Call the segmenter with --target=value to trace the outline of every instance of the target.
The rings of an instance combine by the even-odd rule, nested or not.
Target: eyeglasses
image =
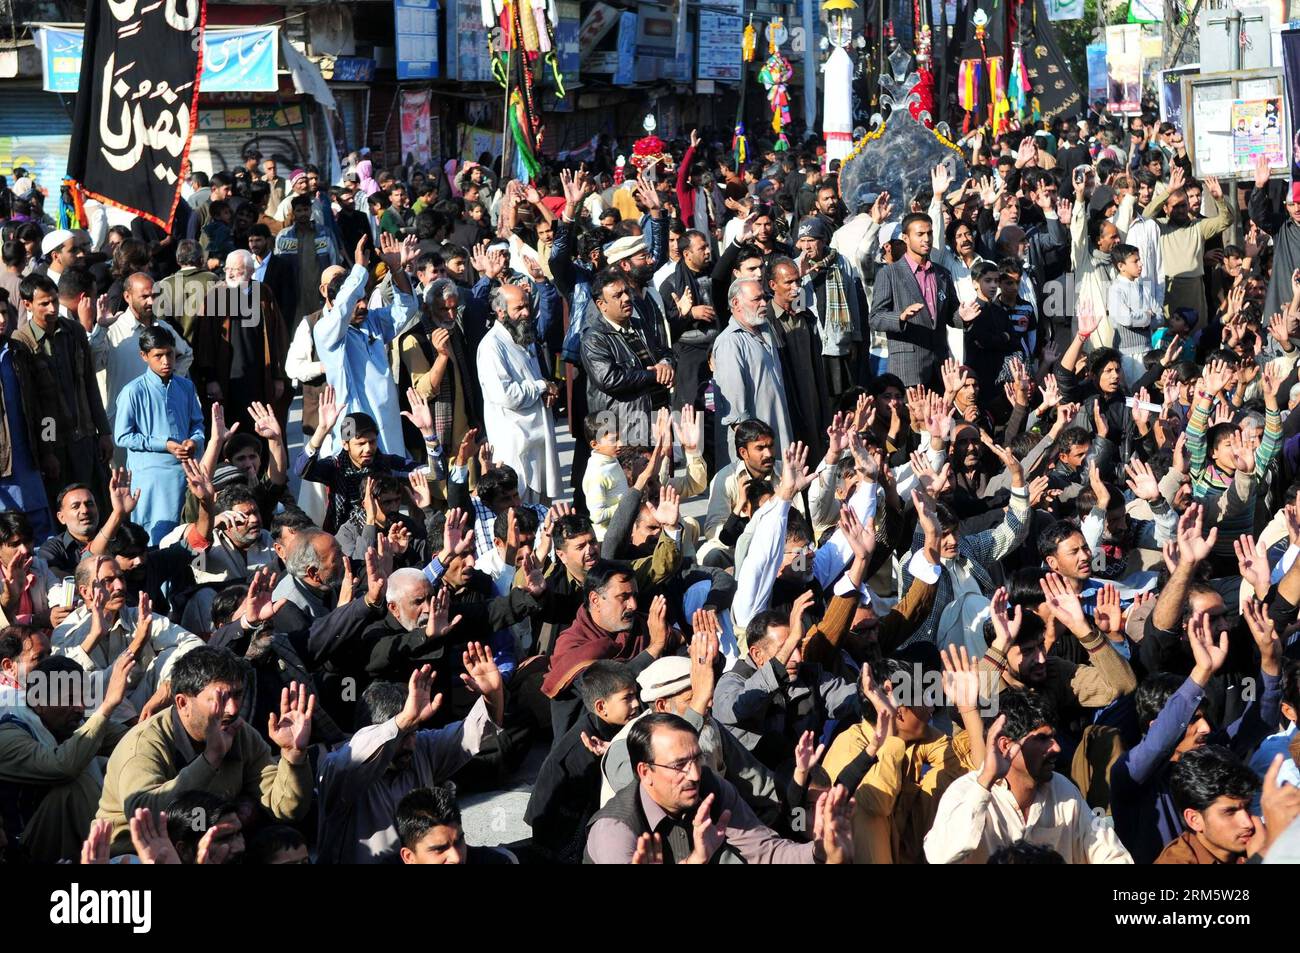
[[[683,759],[677,762],[670,764],[661,764],[653,762],[647,762],[653,767],[658,767],[666,769],[676,773],[684,774],[692,768],[699,770],[702,766],[703,754],[687,759]]]

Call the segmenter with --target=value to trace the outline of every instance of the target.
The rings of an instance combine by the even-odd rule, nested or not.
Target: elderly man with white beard
[[[774,449],[778,454],[791,445],[794,440],[786,389],[777,342],[765,317],[765,304],[760,281],[756,278],[734,280],[726,296],[731,310],[731,320],[713,342],[712,360],[719,401],[716,417],[720,431],[717,436],[717,446],[727,446],[733,462],[737,459],[733,429],[746,420],[766,421],[775,433]]]
[[[526,290],[518,285],[502,284],[492,291],[490,303],[496,319],[479,346],[477,354],[478,375],[484,398],[483,416],[488,440],[492,445],[496,462],[512,467],[519,476],[521,495],[525,502],[547,502],[561,495],[561,474],[551,407],[559,393],[559,384],[543,377],[536,352],[536,331]]]
[[[271,404],[283,430],[287,422],[289,379],[284,368],[290,337],[274,296],[262,282],[252,279],[257,265],[250,251],[237,249],[226,257],[224,284],[211,284],[203,302],[202,320],[198,321],[194,333],[194,360],[190,374],[206,410],[213,402],[222,402],[228,422],[246,422],[253,403]]]

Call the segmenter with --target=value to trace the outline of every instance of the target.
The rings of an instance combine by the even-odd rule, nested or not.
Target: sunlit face
[[[696,737],[691,733],[670,728],[659,728],[650,738],[653,763],[641,763],[636,766],[638,777],[652,800],[668,813],[677,816],[698,806],[700,801],[700,785],[703,756]]]
[[[741,447],[738,452],[740,459],[752,475],[762,478],[766,478],[771,475],[774,469],[775,457],[773,439],[765,434],[760,436]]]
[[[1040,785],[1050,781],[1055,769],[1056,761],[1061,749],[1055,738],[1053,727],[1044,724],[1020,740],[1020,749],[1013,762],[1013,767],[1021,767],[1027,775]]]
[[[1204,812],[1189,808],[1183,811],[1184,820],[1188,827],[1213,849],[1235,855],[1245,854],[1249,843],[1255,832],[1255,822],[1251,815],[1249,799],[1220,796],[1213,801]]]
[[[392,598],[392,587],[389,593],[388,609],[404,628],[410,631],[415,631],[427,623],[432,593],[432,587],[425,581],[412,584],[396,599]]]
[[[461,825],[436,825],[411,848],[402,847],[400,853],[403,864],[465,864],[468,856],[468,850]]]
[[[771,286],[774,300],[784,308],[790,308],[799,290],[799,275],[796,268],[787,264],[782,264],[775,268],[772,275]]]
[[[627,576],[616,576],[609,580],[603,591],[593,593],[588,597],[587,606],[592,619],[599,628],[610,633],[617,633],[630,631],[634,624],[637,605],[637,587],[635,581]]]
[[[932,225],[927,221],[914,221],[908,228],[904,235],[904,241],[909,251],[914,255],[920,257],[927,257],[931,252],[933,232]]]
[[[1090,577],[1092,555],[1082,533],[1075,533],[1058,542],[1055,554],[1047,557],[1046,562],[1048,569],[1068,579],[1079,581],[1085,580]]]
[[[141,352],[147,366],[154,373],[163,381],[170,381],[173,373],[175,358],[175,350],[171,347],[158,347],[145,352]]]
[[[599,546],[593,533],[583,533],[565,540],[557,546],[557,555],[561,562],[575,578],[585,578],[585,574],[594,566],[599,557]]]
[[[57,514],[59,520],[72,535],[80,539],[86,539],[99,524],[99,517],[96,503],[90,490],[79,489],[66,492]]]

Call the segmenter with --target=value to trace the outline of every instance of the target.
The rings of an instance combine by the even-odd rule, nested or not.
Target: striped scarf
[[[811,271],[825,270],[825,313],[820,316],[825,325],[840,328],[847,328],[851,323],[851,313],[842,273],[837,266],[838,252],[829,248],[824,258],[811,264]]]

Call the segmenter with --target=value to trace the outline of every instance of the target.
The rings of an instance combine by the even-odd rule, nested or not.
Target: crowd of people
[[[1300,412],[1300,196],[1261,163],[1235,206],[1219,180],[1196,180],[1180,130],[1147,114],[1125,118],[1094,112],[968,136],[915,195],[844,194],[818,140],[736,162],[726,142],[693,132],[653,161],[623,166],[603,138],[590,163],[548,160],[528,183],[490,161],[389,169],[363,151],[336,185],[251,152],[240,169],[190,176],[170,231],[148,222],[59,230],[24,169],[0,195],[0,852],[9,863],[1273,863],[1300,860]],[[462,799],[514,786],[528,777],[527,839],[467,844]]]

